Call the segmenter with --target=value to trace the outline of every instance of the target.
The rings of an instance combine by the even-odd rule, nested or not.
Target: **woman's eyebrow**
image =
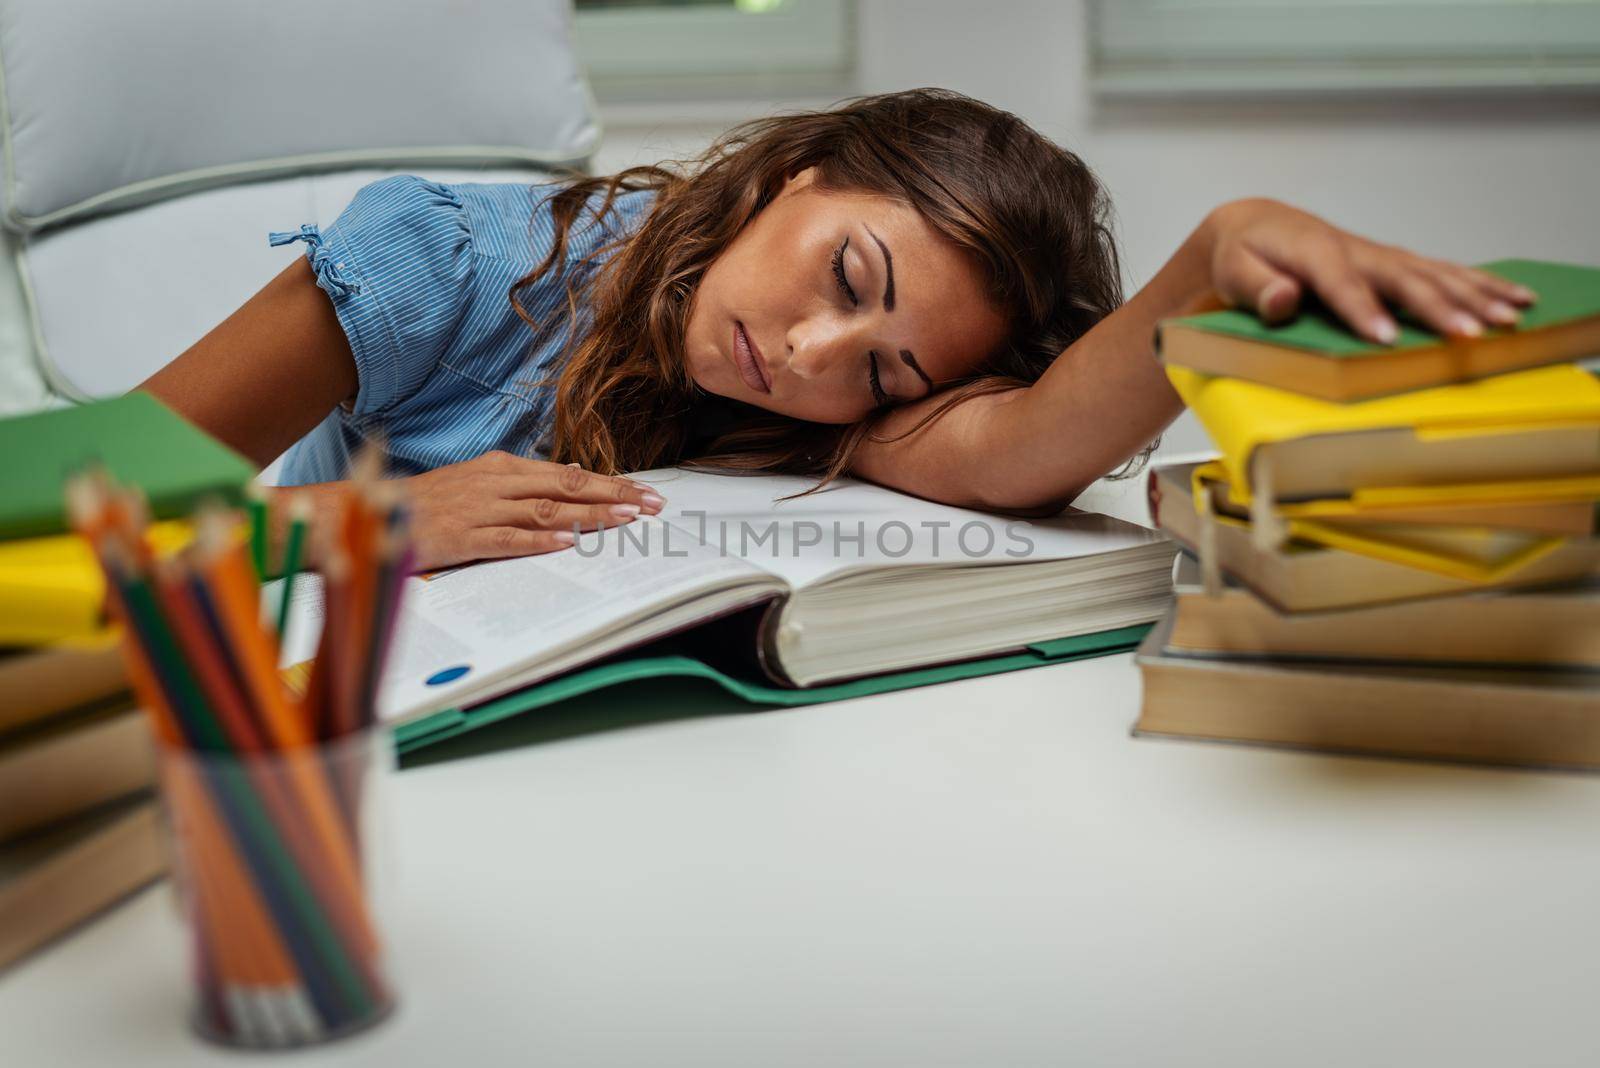
[[[898,354],[902,361],[908,366],[926,383],[930,392],[934,390],[935,384],[917,362],[912,352],[907,349],[900,349]]]
[[[886,277],[886,283],[882,301],[885,311],[893,311],[895,304],[895,287],[892,258],[889,248],[871,229],[863,224],[863,226],[879,248],[884,258]]]

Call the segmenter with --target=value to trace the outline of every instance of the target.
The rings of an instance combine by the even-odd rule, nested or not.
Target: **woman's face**
[[[881,406],[921,399],[943,384],[971,373],[1004,342],[1006,322],[987,300],[978,271],[911,206],[888,197],[820,190],[808,170],[797,175],[735,238],[706,271],[696,293],[686,331],[686,357],[691,378],[707,391],[809,422],[854,423]]]

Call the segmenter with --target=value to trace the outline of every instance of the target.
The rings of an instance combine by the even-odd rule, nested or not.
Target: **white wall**
[[[1430,101],[1404,96],[1360,103],[1288,104],[1267,100],[1245,105],[1093,108],[1085,86],[1084,7],[1080,0],[859,0],[859,91],[876,92],[926,85],[951,87],[1014,111],[1042,132],[1082,155],[1107,183],[1116,204],[1129,285],[1145,281],[1211,206],[1242,195],[1271,195],[1304,206],[1349,229],[1440,256],[1470,262],[1513,255],[1600,263],[1600,102],[1532,99]],[[600,168],[692,153],[733,120],[818,100],[742,104],[664,105],[610,114]],[[1186,418],[1169,434],[1167,451],[1202,447],[1203,440]]]

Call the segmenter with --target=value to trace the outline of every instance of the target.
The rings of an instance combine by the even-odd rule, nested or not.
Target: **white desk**
[[[892,1066],[1449,1064],[1470,1065],[1594,1064],[1600,1050],[1594,1007],[1600,990],[1600,778],[1353,759],[1128,737],[1139,687],[1127,655],[792,711],[683,720],[567,739],[400,773],[391,793],[400,882],[390,925],[402,956],[402,1011],[374,1033],[285,1062],[299,1065]],[[159,887],[0,980],[0,1062],[8,1067],[240,1063],[192,1040],[180,1020],[183,949],[167,889]]]

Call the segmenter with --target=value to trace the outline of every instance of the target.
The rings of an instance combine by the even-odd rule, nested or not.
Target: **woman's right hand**
[[[579,466],[527,459],[504,452],[491,452],[474,459],[404,479],[410,500],[417,569],[426,570],[477,560],[533,555],[553,551],[574,544],[576,531],[616,527],[630,522],[640,514],[658,514],[665,501],[652,487],[620,477],[605,476],[586,471]]]

